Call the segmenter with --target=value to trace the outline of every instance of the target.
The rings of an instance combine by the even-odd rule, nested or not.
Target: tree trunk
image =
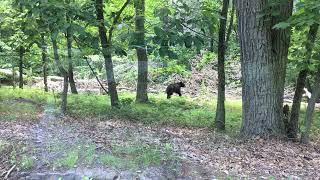
[[[67,101],[68,83],[68,73],[64,68],[61,62],[59,57],[58,50],[57,42],[55,38],[51,36],[52,45],[53,47],[54,59],[57,66],[60,72],[64,78],[63,91],[61,97],[62,102],[61,107],[61,114],[64,115],[66,111],[67,105]]]
[[[298,126],[300,110],[301,103],[303,91],[304,86],[305,88],[305,83],[307,75],[307,70],[302,70],[301,72],[300,70],[296,83],[295,92],[293,100],[292,108],[289,123],[287,133],[289,139],[295,140],[297,137],[298,130]]]
[[[114,76],[113,68],[112,55],[112,38],[110,35],[112,35],[110,32],[109,36],[109,39],[107,38],[105,25],[104,25],[103,4],[103,0],[96,0],[95,3],[96,13],[97,19],[99,23],[98,27],[99,29],[99,34],[102,48],[102,52],[105,60],[105,65],[107,74],[108,90],[111,100],[111,106],[118,106],[119,102],[115,79]]]
[[[302,70],[300,71],[297,79],[295,91],[292,108],[289,124],[288,131],[288,138],[292,139],[296,139],[297,138],[298,128],[300,109],[301,103],[302,98],[303,90],[306,84],[306,80],[308,72],[307,68]],[[310,27],[310,29],[308,35],[306,46],[306,63],[309,64],[311,59],[313,47],[317,34],[319,28],[319,24],[315,24]]]
[[[74,94],[78,94],[74,78],[73,66],[72,59],[72,31],[70,26],[69,26],[66,31],[67,46],[68,56],[68,71],[70,87],[72,93]],[[71,20],[68,14],[69,12],[66,13],[66,18],[67,22],[71,25]],[[68,0],[65,1],[67,2],[65,3],[70,4],[70,1]]]
[[[74,94],[78,94],[74,78],[73,68],[72,57],[72,35],[70,31],[71,31],[69,27],[67,30],[67,41],[68,57],[68,68],[69,80],[71,92]]]
[[[315,84],[313,88],[313,92],[310,99],[308,103],[308,106],[306,112],[305,120],[304,124],[305,128],[304,132],[302,132],[301,139],[301,143],[305,143],[305,144],[309,143],[309,136],[311,128],[313,115],[314,110],[316,101],[319,99],[320,95],[320,70],[319,68],[317,74],[316,72]]]
[[[136,0],[134,1],[135,5],[135,27],[136,47],[138,63],[138,77],[137,88],[136,101],[140,103],[146,103],[148,100],[147,88],[148,82],[148,60],[146,51],[145,47],[145,29],[144,24],[145,0]]]
[[[234,18],[235,10],[235,0],[232,0],[231,5],[232,5],[231,14],[230,18],[229,25],[226,37],[226,43],[225,41],[226,47],[227,50],[228,45],[231,35],[233,27]]]
[[[16,87],[16,75],[15,68],[16,67],[12,66],[12,85],[14,90]]]
[[[224,0],[223,3],[220,20],[219,35],[218,56],[218,95],[216,111],[215,122],[215,128],[219,130],[225,130],[225,65],[224,67],[225,61],[225,56],[226,46],[225,42],[226,32],[226,28],[228,12],[229,0]]]
[[[24,55],[25,51],[23,46],[20,46],[19,51],[19,88],[22,89],[23,89],[23,69]]]
[[[67,108],[67,101],[68,85],[69,85],[68,80],[68,75],[64,75],[63,90],[61,97],[62,100],[61,105],[61,113],[63,116],[66,112]]]
[[[257,135],[267,137],[272,136],[283,137],[284,133],[283,112],[282,113],[283,102],[284,82],[285,78],[288,50],[290,39],[290,31],[287,29],[284,30],[272,29],[274,25],[290,17],[292,13],[292,1],[283,1],[274,9],[280,13],[278,17],[272,17],[268,14],[261,17],[261,13],[265,11],[269,6],[266,0],[237,0],[237,6],[238,24],[240,39],[242,75],[242,93],[243,109],[241,133],[244,136],[252,136]]]
[[[42,40],[41,44],[42,54],[43,72],[43,76],[44,88],[45,92],[48,92],[47,74],[47,67],[48,63],[47,56],[47,43],[46,45],[44,35],[41,35],[41,42]]]

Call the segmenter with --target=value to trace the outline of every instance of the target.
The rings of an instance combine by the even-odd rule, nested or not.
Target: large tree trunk
[[[44,35],[41,35],[41,42],[42,40],[41,44],[42,54],[43,72],[43,78],[44,88],[45,92],[48,92],[48,88],[47,77],[48,73],[47,75],[47,67],[48,63],[47,56],[47,43],[46,45]]]
[[[55,38],[51,36],[51,39],[53,48],[54,58],[56,65],[58,68],[60,72],[64,78],[63,91],[61,97],[62,102],[61,107],[61,114],[64,115],[66,111],[67,107],[67,102],[68,84],[68,73],[64,68],[61,62],[59,57],[58,50],[57,42]]]
[[[19,88],[22,89],[23,89],[23,71],[24,55],[25,51],[23,46],[20,46],[19,51]]]
[[[308,106],[306,112],[305,120],[304,124],[305,128],[304,132],[302,132],[301,138],[301,142],[304,143],[309,143],[309,136],[311,128],[313,115],[315,104],[319,98],[320,96],[320,69],[318,69],[318,71],[316,74],[315,81],[313,89],[313,92],[310,99],[308,103]]]
[[[137,46],[136,51],[137,51],[138,67],[138,79],[137,88],[136,101],[140,103],[146,103],[148,100],[147,90],[148,80],[148,60],[146,51],[145,47],[145,29],[144,24],[145,0],[136,0],[134,1],[135,5],[135,28],[136,34],[135,34]]]
[[[307,68],[300,71],[297,79],[296,84],[295,92],[293,101],[291,113],[288,130],[288,138],[292,139],[296,139],[297,138],[298,128],[300,109],[301,103],[302,98],[303,90],[306,84],[306,80],[308,72]],[[319,27],[319,24],[315,24],[310,27],[310,29],[308,35],[306,46],[306,63],[309,64],[311,59],[313,47],[314,47],[314,43],[316,38]]]
[[[227,17],[228,13],[229,0],[224,0],[223,3],[220,20],[219,35],[218,56],[218,95],[216,111],[215,122],[215,128],[219,130],[225,130],[225,56],[226,46],[225,42],[226,32]]]
[[[112,54],[112,39],[111,35],[113,34],[109,34],[109,40],[108,38],[107,38],[105,25],[104,25],[103,4],[103,0],[96,0],[95,3],[96,13],[97,19],[99,23],[98,27],[99,29],[99,34],[102,48],[102,52],[105,60],[105,64],[107,75],[108,90],[111,100],[111,105],[116,107],[119,103],[118,94],[117,92],[113,69]]]
[[[242,85],[243,114],[242,121],[241,134],[245,136],[252,136],[256,135],[263,136],[273,136],[282,137],[284,134],[283,111],[282,113],[284,85],[288,50],[290,38],[290,33],[289,29],[281,30],[272,29],[273,25],[286,19],[292,15],[292,1],[283,1],[274,9],[280,13],[278,17],[272,17],[268,15],[261,17],[261,13],[265,12],[268,7],[267,0],[237,0],[237,6],[238,24],[241,47]]]

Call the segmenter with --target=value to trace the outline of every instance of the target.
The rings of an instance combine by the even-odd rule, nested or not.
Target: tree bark
[[[228,46],[228,45],[231,35],[233,27],[234,18],[235,10],[235,0],[232,0],[231,5],[232,5],[231,14],[230,18],[229,25],[226,37],[226,41],[225,43],[227,48]]]
[[[57,42],[55,38],[51,36],[51,38],[53,49],[54,58],[56,65],[58,68],[63,77],[64,77],[63,90],[61,97],[62,102],[61,107],[61,114],[64,115],[67,109],[67,102],[68,84],[68,73],[64,68],[60,60],[59,54],[58,53],[58,49]]]
[[[297,138],[299,119],[301,102],[303,93],[303,88],[304,88],[306,84],[306,80],[308,73],[308,69],[304,69],[300,71],[297,79],[296,84],[295,92],[293,101],[291,113],[288,130],[288,138],[291,139],[295,140]],[[313,47],[314,47],[314,43],[316,38],[319,27],[318,23],[313,25],[310,28],[307,39],[306,48],[306,63],[309,64],[311,59]]]
[[[102,52],[105,60],[105,64],[107,75],[108,90],[111,100],[111,106],[118,106],[119,102],[115,79],[114,76],[113,68],[112,55],[112,30],[109,34],[109,40],[106,34],[106,29],[104,23],[103,4],[103,0],[95,0],[95,6],[97,19],[99,24],[98,26],[100,39],[102,48]]]
[[[226,34],[226,30],[227,18],[228,14],[229,0],[224,0],[223,3],[220,20],[219,35],[218,56],[218,96],[216,109],[215,124],[215,128],[219,130],[225,130],[225,65],[224,67],[225,61],[226,41],[225,42]]]
[[[67,46],[68,56],[68,71],[70,87],[72,93],[74,94],[78,94],[74,78],[73,66],[72,57],[72,37],[73,35],[71,27],[71,19],[69,15],[69,12],[67,12],[66,15],[66,20],[69,24],[69,26],[66,31]],[[66,3],[69,4],[70,4],[70,0],[66,0]]]
[[[23,46],[20,46],[19,51],[19,88],[22,89],[23,89],[23,70],[24,56],[25,50]]]
[[[14,90],[16,87],[16,75],[15,68],[12,64],[12,84]]]
[[[144,25],[145,21],[144,15],[145,11],[145,0],[136,0],[134,1],[135,7],[135,27],[136,47],[138,63],[138,77],[137,88],[136,101],[140,103],[146,103],[148,100],[147,87],[148,89],[148,60],[146,51],[145,47],[145,29]]]
[[[46,45],[44,35],[41,35],[41,42],[42,40],[41,45],[42,55],[43,71],[43,78],[44,88],[45,92],[48,92],[47,74],[47,67],[48,63],[47,54],[47,43]]]
[[[74,78],[73,66],[72,59],[72,36],[70,28],[68,28],[67,31],[67,41],[68,57],[68,68],[69,80],[71,91],[74,94],[78,94]]]
[[[280,137],[284,137],[284,128],[282,106],[283,108],[283,100],[284,84],[286,69],[288,49],[290,40],[290,31],[287,29],[271,29],[274,25],[289,18],[292,13],[292,8],[293,4],[291,0],[281,2],[271,10],[277,10],[280,14],[276,17],[271,17],[271,15],[265,15],[261,18],[261,14],[269,7],[266,0],[237,0],[237,6],[238,26],[240,38],[241,55],[242,87],[242,93],[243,109],[241,133],[244,136],[254,136],[256,135],[266,137],[273,136]]]
[[[69,79],[68,75],[64,75],[63,90],[61,97],[62,101],[61,106],[61,113],[63,116],[66,112],[67,108],[67,99],[68,87],[69,83],[68,82],[68,77]]]
[[[302,133],[301,138],[301,143],[307,144],[308,142],[309,144],[309,136],[311,128],[313,115],[315,106],[315,104],[319,98],[320,96],[320,67],[316,73],[315,84],[313,88],[313,92],[309,101],[308,104],[306,112],[305,121],[304,123],[305,129]]]

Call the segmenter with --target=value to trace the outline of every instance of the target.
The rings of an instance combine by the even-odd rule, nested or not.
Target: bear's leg
[[[176,93],[180,96],[182,96],[180,88]]]

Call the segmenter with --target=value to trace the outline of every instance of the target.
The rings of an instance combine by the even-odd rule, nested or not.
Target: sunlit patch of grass
[[[110,118],[116,117],[146,123],[152,123],[165,124],[177,126],[196,127],[212,127],[214,121],[216,101],[214,98],[210,101],[204,100],[200,97],[192,98],[184,96],[182,97],[175,97],[175,96],[168,100],[164,93],[156,94],[149,94],[149,103],[145,104],[141,104],[135,103],[135,93],[122,93],[119,95],[121,104],[119,108],[114,108],[110,107],[110,100],[108,96],[90,95],[70,95],[68,107],[69,112],[81,115],[89,115]],[[226,100],[226,121],[227,129],[231,129],[232,133],[236,131],[235,129],[240,127],[241,117],[241,100]]]
[[[164,161],[174,160],[175,157],[171,148],[165,147],[163,152],[157,147],[139,143],[135,142],[136,143],[127,144],[126,146],[112,145],[112,153],[104,153],[99,155],[99,162],[112,167],[130,169],[134,169],[146,167],[153,165],[158,166]]]
[[[37,119],[37,115],[41,112],[41,108],[34,104],[16,101],[17,100],[4,100],[0,102],[0,114],[1,116],[0,121],[15,121],[19,119],[33,119],[33,120]]]
[[[33,158],[32,156],[24,155],[23,155],[21,159],[21,166],[23,169],[27,169],[27,170],[32,168],[33,166]]]
[[[0,139],[0,152],[1,152],[6,149],[7,149],[7,146],[9,146],[9,142],[5,140]]]
[[[110,154],[103,154],[99,156],[99,162],[102,164],[104,164],[112,167],[121,168],[124,166],[123,163],[124,160],[123,159]]]
[[[79,158],[79,150],[77,149],[73,149],[69,151],[68,151],[65,156],[66,157],[61,158],[57,160],[56,159],[55,166],[60,167],[64,167],[71,168],[75,166],[76,165],[77,165]]]
[[[44,91],[40,89],[30,88],[26,87],[23,89],[16,88],[14,89],[11,87],[1,87],[0,90],[0,101],[3,100],[23,98],[29,100],[30,100],[39,104],[44,104],[50,99],[52,99],[52,94]]]

